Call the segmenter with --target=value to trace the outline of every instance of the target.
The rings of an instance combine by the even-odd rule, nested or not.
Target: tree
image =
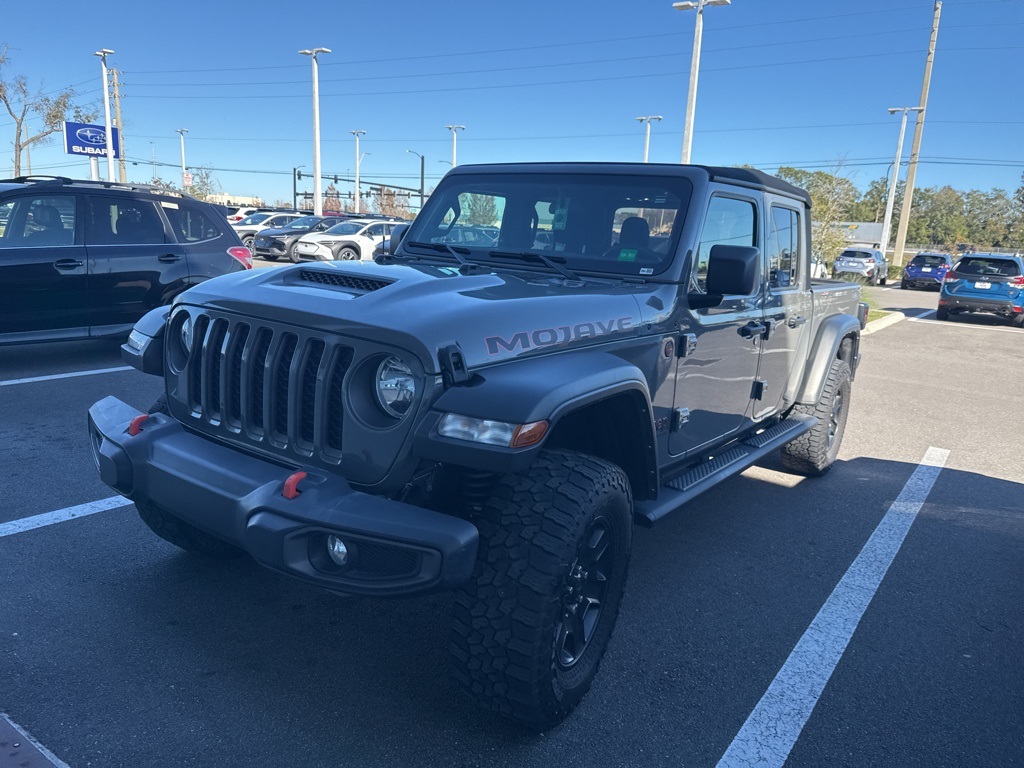
[[[470,194],[466,209],[465,223],[471,226],[492,226],[497,222],[498,218],[496,199],[490,195]]]
[[[409,194],[405,192],[400,193],[394,189],[386,186],[372,187],[372,204],[378,213],[389,216],[404,218],[412,218],[408,205]]]
[[[32,90],[25,75],[14,75],[9,78],[3,76],[3,68],[7,61],[8,46],[4,45],[0,55],[0,101],[14,121],[14,176],[21,176],[21,160],[23,151],[34,144],[44,144],[51,135],[62,130],[64,121],[71,119],[76,122],[90,122],[97,117],[98,111],[74,103],[75,91],[71,88],[63,88],[54,97],[39,90]],[[35,125],[30,130],[26,124],[30,117]]]
[[[846,241],[836,225],[848,219],[849,213],[858,196],[857,189],[849,179],[840,175],[843,165],[842,161],[838,161],[831,172],[809,171],[788,167],[780,167],[775,175],[808,191],[812,201],[812,219],[814,227],[814,246],[828,267],[845,246]]]
[[[342,210],[339,192],[335,185],[331,182],[326,189],[324,194],[323,207],[325,211],[339,212]]]
[[[213,194],[221,190],[220,184],[214,179],[211,168],[202,166],[191,168],[192,181],[192,185],[187,188],[186,192],[200,200],[206,200]]]

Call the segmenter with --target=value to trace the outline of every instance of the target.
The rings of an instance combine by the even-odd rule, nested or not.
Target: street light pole
[[[422,210],[425,199],[425,158],[423,155],[412,150],[407,149],[406,152],[418,156],[420,161],[420,189],[419,193],[420,203],[420,210]]]
[[[354,178],[355,194],[355,213],[360,213],[361,207],[360,180],[360,167],[362,158],[360,154],[359,144],[361,135],[365,135],[365,130],[353,130],[349,132],[355,136],[355,174]]]
[[[921,94],[916,118],[915,131],[911,149],[904,197],[892,263],[897,266],[901,266],[903,262],[903,255],[911,213],[915,179],[930,85],[931,76],[942,4],[941,0],[936,0],[933,12],[933,21],[928,50]]]
[[[456,139],[458,130],[465,130],[465,125],[447,125],[446,128],[452,131],[452,157],[451,164],[453,168],[456,166]]]
[[[685,117],[681,163],[687,165],[690,161],[696,96],[698,81],[702,37],[703,19],[703,11],[706,6],[722,6],[731,4],[731,0],[690,0],[683,2],[675,2],[672,7],[678,10],[693,10],[697,11],[686,112]]]
[[[184,134],[188,132],[188,129],[176,129],[180,136],[181,150],[181,167],[182,187],[182,191],[186,191],[186,171],[185,148],[185,139]]]
[[[880,244],[883,255],[887,251],[890,233],[891,223],[898,182],[900,163],[908,113],[912,111],[918,112],[922,111],[922,107],[903,107],[901,108],[889,108],[888,111],[891,115],[902,111],[902,117],[894,165],[894,172],[889,187],[883,225],[882,235]]]
[[[655,120],[659,121],[663,120],[662,116],[643,116],[635,118],[636,120],[642,123],[646,123],[645,141],[644,145],[643,162],[647,163],[648,161],[650,136],[651,128],[651,121]]]
[[[100,57],[103,85],[103,94],[105,129],[105,148],[108,170],[108,181],[114,182],[114,165],[109,89],[106,56],[116,53],[112,50],[104,48],[93,54]]]
[[[313,128],[314,150],[314,215],[321,216],[323,212],[322,201],[321,178],[320,138],[318,54],[331,52],[329,48],[319,47],[317,48],[300,50],[298,54],[311,56],[312,66],[313,94]]]

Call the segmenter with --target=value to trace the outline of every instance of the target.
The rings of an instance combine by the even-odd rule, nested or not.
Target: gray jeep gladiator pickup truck
[[[142,520],[158,535],[184,549],[222,557],[245,552],[272,569],[336,592],[386,596],[455,590],[450,649],[456,677],[470,694],[495,710],[540,730],[564,720],[590,687],[612,632],[625,586],[633,523],[648,526],[777,448],[790,471],[819,476],[833,465],[843,436],[866,310],[855,284],[810,279],[810,201],[806,192],[755,170],[679,165],[576,163],[460,166],[446,175],[411,226],[392,235],[391,252],[373,262],[320,263],[246,272],[205,282],[140,320],[123,350],[126,361],[144,373],[163,376],[167,393],[146,413],[108,396],[89,409],[89,431],[102,480],[135,502]]]

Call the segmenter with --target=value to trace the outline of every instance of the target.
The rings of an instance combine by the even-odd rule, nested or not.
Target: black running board
[[[817,418],[806,415],[794,415],[729,447],[707,461],[692,468],[685,473],[663,485],[656,500],[635,502],[634,507],[634,520],[637,524],[648,527],[723,480],[741,472],[766,455],[812,429],[817,423]]]

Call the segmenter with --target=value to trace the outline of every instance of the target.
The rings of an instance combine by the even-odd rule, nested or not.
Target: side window
[[[797,285],[799,281],[801,244],[800,214],[792,209],[772,206],[771,226],[767,243],[767,249],[770,289],[783,289]]]
[[[164,208],[173,230],[179,242],[197,242],[214,239],[220,236],[223,230],[207,213],[196,207],[183,203],[179,203],[176,208]]]
[[[374,224],[369,227],[365,232],[366,237],[374,238],[381,237],[384,233],[384,224]]]
[[[702,231],[692,281],[698,291],[705,292],[708,260],[711,249],[716,245],[756,246],[756,206],[750,201],[714,195],[710,203]]]
[[[74,245],[76,219],[75,195],[33,195],[16,198],[0,205],[0,248],[21,248]]]
[[[161,244],[166,241],[163,222],[152,201],[129,198],[122,198],[107,196],[87,195],[88,222],[86,243],[90,244],[103,245]]]

